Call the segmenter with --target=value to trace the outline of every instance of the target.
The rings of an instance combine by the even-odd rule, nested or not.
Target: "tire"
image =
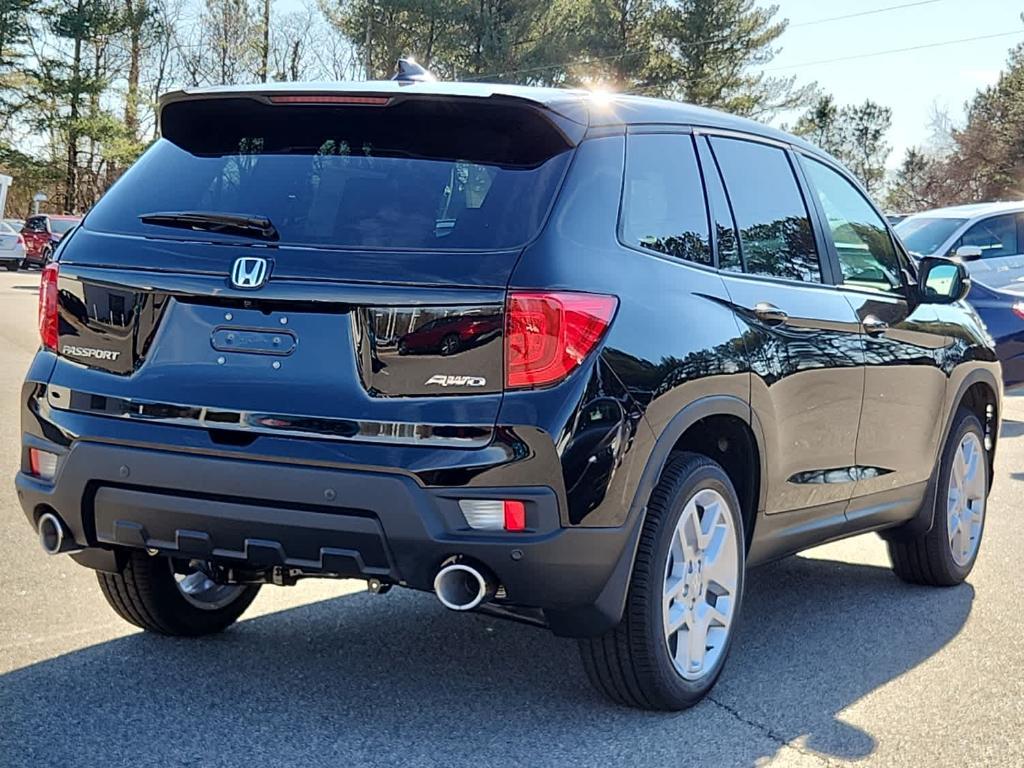
[[[671,456],[650,499],[637,551],[624,614],[619,624],[601,637],[580,640],[579,645],[584,668],[592,685],[618,704],[652,710],[683,710],[701,701],[721,674],[735,630],[742,600],[745,565],[745,540],[739,502],[729,477],[717,463],[701,455],[683,452]],[[715,629],[713,651],[708,651],[711,634],[704,634],[705,660],[702,668],[694,672],[686,655],[679,663],[689,671],[686,677],[676,664],[671,644],[680,652],[687,650],[682,629],[672,639],[664,629],[669,615],[677,622],[681,611],[695,620],[686,606],[691,604],[728,617],[724,627]],[[694,569],[698,575],[709,574],[706,584],[701,577],[697,589],[690,587],[691,563],[681,545],[688,520],[706,524],[707,510],[718,510],[708,544],[689,551],[699,563],[708,563],[708,570]],[[714,577],[728,571],[731,575],[731,590],[726,590]],[[675,595],[664,610],[662,601],[671,587]],[[731,558],[724,568],[710,552],[714,551],[721,558]],[[687,627],[686,636],[695,630]],[[715,595],[714,606],[708,600]]]
[[[449,356],[458,352],[461,347],[461,341],[458,334],[447,334],[442,340],[440,347],[440,354],[443,356]]]
[[[398,354],[401,356],[405,356],[409,354],[409,347],[405,341],[400,341],[398,345]]]
[[[7,263],[4,265],[6,270],[10,272],[14,272],[18,271],[19,267],[19,263],[13,262],[15,263]]]
[[[891,539],[887,544],[893,569],[899,578],[910,583],[934,586],[954,586],[963,582],[971,571],[977,558],[984,529],[985,511],[990,483],[988,459],[984,449],[984,430],[977,416],[970,411],[959,409],[941,455],[930,530],[915,537]],[[957,499],[965,499],[965,506],[958,514],[950,508],[958,481],[960,490]],[[958,471],[958,453],[967,466],[967,474],[952,484],[954,470]],[[973,447],[965,448],[965,442]]]
[[[234,588],[227,599],[201,607],[195,598],[187,598],[179,587],[169,558],[133,551],[120,575],[97,572],[100,588],[108,603],[121,618],[147,631],[168,636],[200,636],[220,632],[235,622],[251,603],[259,590],[259,585],[247,585]]]

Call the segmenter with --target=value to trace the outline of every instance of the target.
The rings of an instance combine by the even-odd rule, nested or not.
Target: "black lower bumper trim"
[[[120,488],[103,487],[97,491],[94,501],[94,524],[97,542],[104,544],[154,549],[170,555],[243,564],[258,569],[281,566],[348,576],[393,578],[397,576],[389,561],[380,524],[376,519],[343,514],[323,513],[158,494]]]
[[[52,485],[20,472],[16,481],[19,499],[31,522],[44,510],[57,511],[78,546],[77,562],[102,570],[112,570],[124,548],[148,548],[173,556],[208,559],[241,569],[297,568],[305,572],[378,579],[428,591],[441,564],[456,555],[486,566],[504,588],[508,604],[542,610],[555,633],[580,637],[599,633],[619,621],[638,528],[636,520],[621,528],[562,528],[556,494],[547,487],[470,488],[425,488],[407,474],[289,465],[80,441],[65,449],[52,447],[60,455],[57,478]],[[529,531],[522,533],[473,531],[459,511],[459,498],[520,498],[526,505]]]

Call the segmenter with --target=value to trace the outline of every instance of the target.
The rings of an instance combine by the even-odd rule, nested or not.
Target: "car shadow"
[[[1004,418],[1002,422],[1000,433],[1000,438],[1010,438],[1019,437],[1024,434],[1024,421],[1020,421]]]
[[[430,596],[396,591],[387,596],[352,595],[245,620],[222,635],[197,641],[169,639],[138,633],[62,655],[0,676],[0,763],[7,765],[457,765],[586,765],[607,764],[753,766],[776,754],[783,743],[804,736],[804,746],[829,757],[862,758],[875,750],[875,737],[842,722],[838,715],[857,700],[929,658],[958,633],[970,613],[974,590],[968,585],[940,591],[903,585],[886,568],[796,557],[756,570],[750,576],[743,618],[729,664],[710,700],[685,713],[648,713],[612,706],[590,689],[581,671],[574,643],[533,628],[476,615],[458,615],[442,610]]]

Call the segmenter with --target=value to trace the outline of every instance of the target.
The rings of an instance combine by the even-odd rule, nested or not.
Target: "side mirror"
[[[918,270],[918,289],[922,301],[928,303],[954,303],[966,297],[971,288],[971,280],[965,266],[960,262],[940,257],[926,257],[921,259]]]
[[[963,245],[957,248],[954,253],[954,256],[962,261],[967,262],[981,259],[983,252],[980,246]]]

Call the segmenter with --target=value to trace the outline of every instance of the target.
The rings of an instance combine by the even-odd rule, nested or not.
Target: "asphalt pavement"
[[[1009,398],[980,561],[966,584],[946,590],[907,586],[891,575],[883,543],[873,534],[822,547],[751,572],[739,631],[725,672],[708,700],[684,714],[652,714],[615,707],[589,689],[572,643],[531,627],[445,611],[431,596],[397,589],[386,595],[368,595],[360,582],[307,581],[293,588],[265,587],[243,620],[222,635],[197,641],[151,637],[120,621],[106,606],[92,574],[65,557],[44,556],[17,503],[12,480],[20,450],[16,395],[37,343],[36,300],[38,273],[0,273],[0,767],[29,766],[523,766],[876,766],[1024,766],[1024,525],[1024,398]]]

